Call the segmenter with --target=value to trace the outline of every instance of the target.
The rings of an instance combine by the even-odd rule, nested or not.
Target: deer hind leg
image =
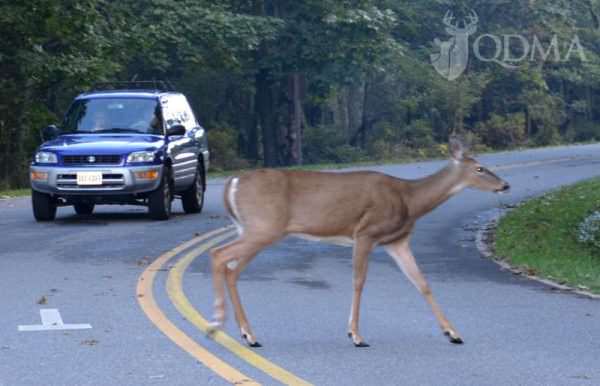
[[[230,261],[227,265],[225,276],[230,298],[233,306],[235,318],[239,328],[241,336],[250,347],[261,347],[261,344],[257,341],[255,336],[252,331],[243,308],[237,287],[237,282],[241,273],[256,255],[255,253],[254,255],[245,257],[236,261],[234,260]]]
[[[431,307],[434,314],[444,333],[449,339],[451,343],[458,344],[462,344],[463,340],[444,315],[436,301],[434,299],[430,288],[419,268],[411,251],[408,239],[397,242],[388,245],[384,247],[408,278],[422,294]]]
[[[266,242],[261,242],[255,241],[243,234],[241,237],[221,247],[216,248],[211,251],[212,261],[212,270],[214,293],[215,298],[214,307],[214,320],[212,324],[214,328],[221,327],[225,320],[225,285],[227,284],[234,309],[236,320],[247,342],[252,345],[256,346],[256,340],[251,331],[241,304],[240,298],[236,287],[236,283],[240,273],[243,269],[261,249],[272,243],[272,241]]]
[[[368,267],[368,258],[373,246],[373,242],[367,239],[358,239],[354,245],[353,256],[353,297],[349,321],[348,335],[352,340],[356,347],[370,347],[359,334],[359,320],[361,297],[366,279]]]

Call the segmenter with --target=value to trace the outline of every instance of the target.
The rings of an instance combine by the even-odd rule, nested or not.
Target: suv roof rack
[[[175,88],[171,82],[161,80],[139,81],[122,81],[96,82],[88,92],[97,91],[122,90],[153,90],[159,92],[175,91]]]

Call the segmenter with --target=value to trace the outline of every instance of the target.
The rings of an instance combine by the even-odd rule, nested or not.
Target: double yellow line
[[[219,358],[188,336],[171,322],[157,304],[153,295],[154,282],[157,272],[164,271],[164,266],[183,252],[189,250],[169,271],[167,282],[167,292],[171,301],[182,316],[206,335],[209,331],[209,323],[198,310],[193,307],[183,291],[183,278],[186,270],[195,259],[216,245],[233,236],[235,232],[229,227],[224,227],[199,236],[158,257],[139,277],[137,288],[137,299],[142,309],[149,319],[170,339],[176,344],[225,380],[233,384],[258,385],[259,383],[242,373]],[[275,364],[241,344],[223,331],[219,330],[210,337],[216,342],[246,362],[282,383],[292,385],[309,385],[311,384]]]

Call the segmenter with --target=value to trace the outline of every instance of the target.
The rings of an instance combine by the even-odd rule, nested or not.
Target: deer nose
[[[506,191],[510,190],[511,186],[510,188],[510,184],[506,183],[504,183],[503,188],[502,186],[501,191]]]

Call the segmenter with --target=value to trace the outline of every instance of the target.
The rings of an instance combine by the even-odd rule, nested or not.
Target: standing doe
[[[432,296],[431,290],[416,263],[409,245],[410,236],[417,220],[465,188],[470,187],[485,191],[503,192],[510,189],[509,184],[465,154],[465,148],[459,140],[450,138],[451,159],[448,165],[436,173],[418,180],[404,180],[376,172],[354,172],[340,173],[270,170],[252,171],[231,179],[226,183],[224,191],[224,204],[238,230],[239,238],[211,251],[213,281],[215,296],[215,327],[221,326],[225,318],[225,285],[227,285],[237,321],[243,338],[250,347],[261,347],[252,331],[242,306],[236,284],[241,272],[259,251],[288,235],[297,235],[320,239],[345,240],[353,245],[353,295],[348,334],[356,347],[368,347],[359,333],[359,315],[361,295],[366,278],[369,254],[377,244],[383,246],[408,278],[423,295],[429,304],[444,333],[452,343],[460,344],[463,340],[446,318]]]

